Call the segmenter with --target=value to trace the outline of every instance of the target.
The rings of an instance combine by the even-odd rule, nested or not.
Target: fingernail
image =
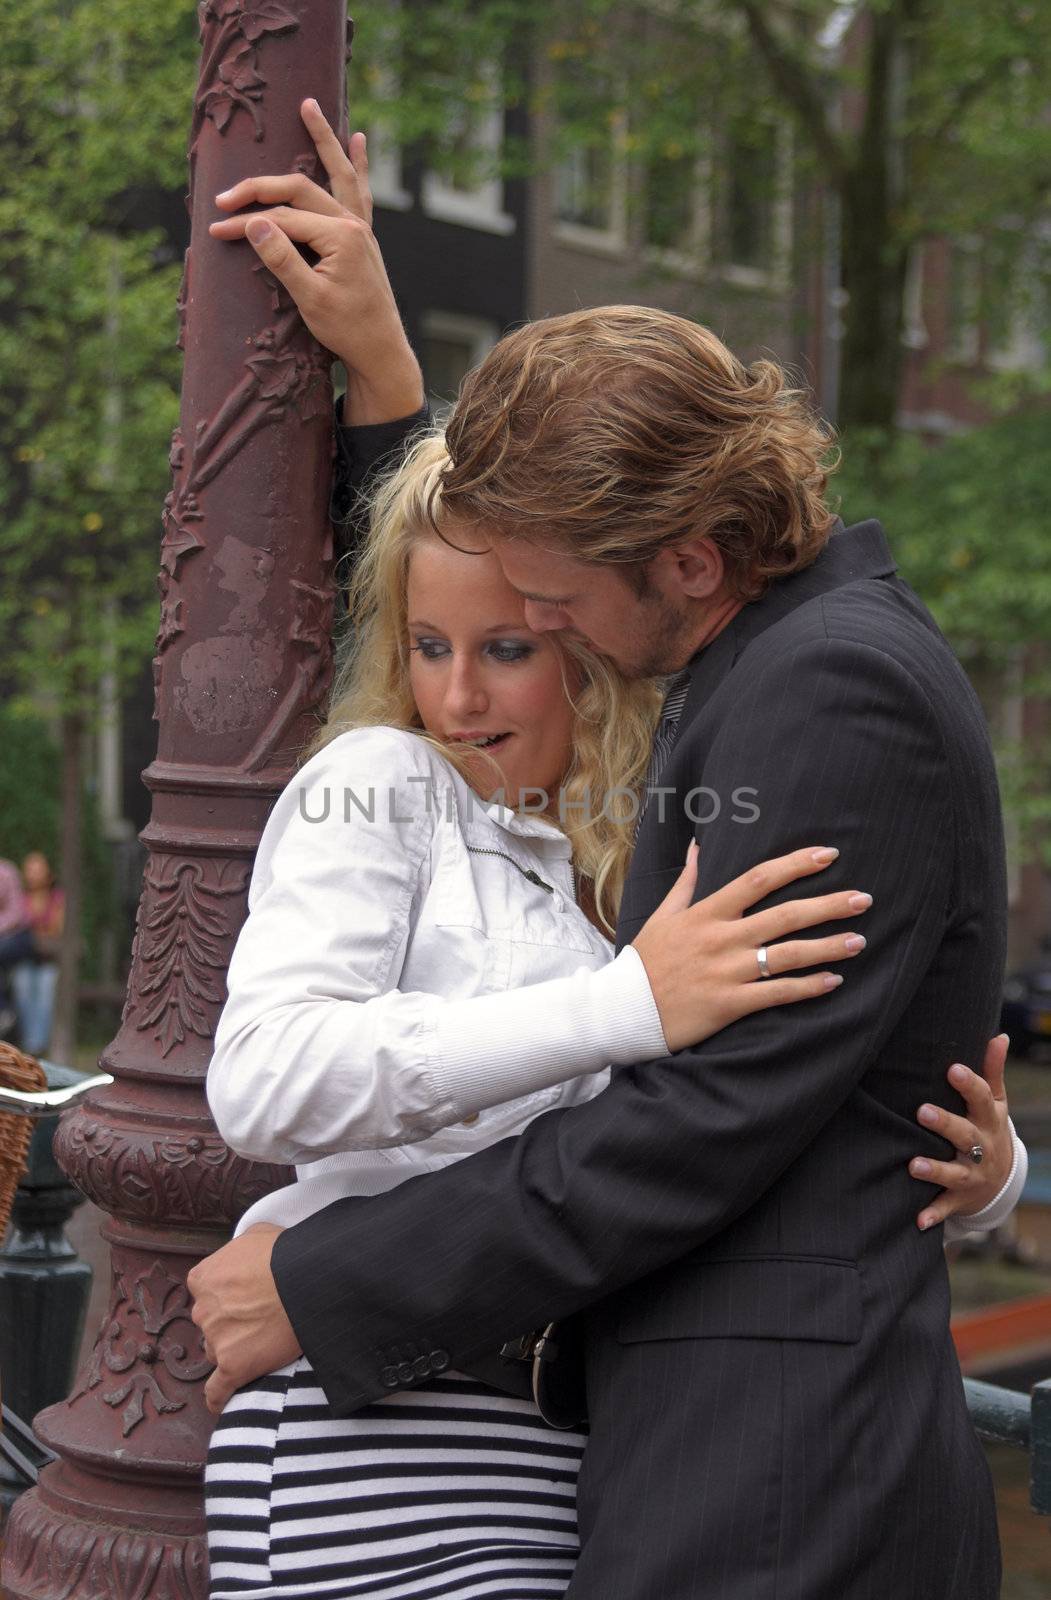
[[[841,986],[844,981],[842,975],[836,974],[825,974],[823,981],[825,990],[831,990]]]
[[[969,1070],[962,1064],[956,1063],[951,1066],[948,1073],[950,1080],[956,1083],[966,1083],[969,1075]]]
[[[812,860],[816,863],[823,864],[827,864],[835,860],[839,854],[839,850],[833,847],[823,847],[816,850],[812,853]]]
[[[223,191],[216,194],[215,199],[218,201],[226,200],[232,192],[232,190],[226,190],[228,191]]]
[[[306,103],[309,110],[320,113],[320,107],[318,101],[313,98],[309,98]]]
[[[918,1118],[920,1121],[929,1125],[936,1125],[940,1119],[940,1113],[937,1108],[930,1105],[924,1105],[919,1109]]]
[[[927,1230],[934,1224],[935,1218],[924,1215],[919,1220],[919,1228],[923,1231]]]
[[[865,948],[867,941],[863,936],[857,935],[850,935],[845,939],[844,944],[846,949],[851,952],[859,951]]]
[[[1010,1046],[1010,1037],[1006,1032],[999,1034],[998,1039],[1003,1040],[1008,1047]]]
[[[922,1177],[928,1176],[931,1171],[931,1165],[928,1160],[921,1158],[917,1158],[910,1164],[910,1170],[915,1176]]]
[[[267,238],[273,230],[270,223],[262,217],[248,222],[246,226],[246,235],[253,244],[261,242]]]
[[[859,893],[850,897],[848,904],[850,908],[859,911],[868,909],[871,906],[873,897],[867,893]]]
[[[687,853],[687,861],[689,862],[699,851],[699,846],[696,840],[691,840]]]

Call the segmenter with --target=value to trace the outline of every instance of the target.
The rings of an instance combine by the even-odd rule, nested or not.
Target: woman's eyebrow
[[[488,626],[483,631],[489,633],[512,632],[522,632],[527,633],[532,632],[522,620],[517,622],[503,622]],[[437,625],[423,619],[414,620],[410,619],[409,628],[425,628],[441,634],[444,630]]]

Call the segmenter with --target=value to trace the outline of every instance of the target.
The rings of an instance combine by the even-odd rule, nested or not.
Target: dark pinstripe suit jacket
[[[749,1017],[691,1052],[616,1073],[610,1089],[588,1105],[539,1118],[525,1134],[373,1200],[345,1200],[283,1234],[273,1258],[282,1299],[336,1411],[349,1413],[383,1392],[383,1369],[447,1352],[454,1366],[493,1349],[509,1334],[575,1312],[584,1331],[591,1435],[580,1488],[582,1552],[572,1600],[990,1600],[998,1593],[999,1559],[990,1478],[966,1412],[948,1328],[948,1290],[939,1229],[921,1236],[912,1220],[923,1196],[906,1171],[910,1155],[941,1144],[913,1122],[920,1101],[949,1102],[943,1073],[954,1059],[978,1061],[996,1018],[1004,954],[1005,884],[997,787],[985,724],[971,688],[929,615],[899,579],[877,523],[837,532],[815,564],[749,605],[695,661],[679,736],[661,781],[678,793],[646,814],[622,909],[618,941],[630,940],[677,875],[693,831],[701,835],[700,895],[764,858],[805,844],[837,844],[843,854],[819,886],[869,889],[868,948],[832,997]]]

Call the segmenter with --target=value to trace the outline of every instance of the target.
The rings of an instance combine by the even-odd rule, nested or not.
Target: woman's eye
[[[525,659],[533,653],[533,647],[529,645],[510,642],[498,642],[491,646],[491,652],[495,659],[501,662],[515,662]]]
[[[414,651],[420,653],[425,659],[432,660],[437,659],[447,652],[447,646],[437,639],[419,639],[415,646],[410,647]]]

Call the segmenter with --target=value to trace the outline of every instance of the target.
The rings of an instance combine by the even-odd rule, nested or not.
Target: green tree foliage
[[[193,15],[183,7],[143,7],[119,0],[2,0],[4,50],[0,54],[0,156],[5,174],[0,222],[0,673],[13,688],[44,691],[55,710],[92,714],[100,673],[139,669],[155,623],[156,528],[166,484],[166,443],[177,413],[176,294],[179,270],[161,230],[139,225],[150,195],[180,187],[185,177],[185,136],[196,49]]]
[[[1018,258],[1030,224],[1046,205],[1051,161],[1051,7],[1032,0],[858,0],[644,0],[405,0],[362,13],[359,106],[453,167],[467,159],[469,122],[494,93],[485,63],[502,60],[510,101],[555,114],[552,156],[569,149],[608,147],[611,120],[653,192],[676,191],[676,176],[705,162],[715,193],[746,170],[753,184],[778,181],[762,151],[770,126],[792,131],[796,169],[819,184],[837,209],[845,290],[841,427],[891,429],[899,396],[904,292],[910,249],[925,238],[966,235],[986,241],[988,291],[1003,304],[1013,290],[998,261]],[[803,235],[803,251],[812,251],[818,239]]]
[[[1039,856],[1051,868],[1051,741],[1019,737],[1000,714],[1005,692],[1051,704],[1051,561],[1047,558],[1051,502],[1047,478],[1048,415],[1040,412],[1014,416],[952,438],[935,449],[904,434],[881,456],[847,447],[835,482],[846,521],[878,516],[888,531],[900,570],[934,614],[987,702],[995,737],[1005,805],[1014,822],[1017,844],[1024,858]]]
[[[194,77],[195,17],[188,7],[143,7],[126,0],[0,0],[0,156],[5,176],[0,212],[0,678],[22,712],[43,701],[58,723],[61,748],[51,771],[61,796],[54,859],[67,896],[67,930],[62,942],[53,1047],[60,1057],[72,1051],[82,942],[106,898],[97,892],[96,830],[86,824],[82,757],[104,676],[118,686],[141,668],[157,618],[153,589],[160,507],[166,485],[166,442],[177,415],[176,291],[180,269],[161,228],[144,226],[160,195],[183,183],[185,127]],[[49,794],[40,791],[42,828]]]

